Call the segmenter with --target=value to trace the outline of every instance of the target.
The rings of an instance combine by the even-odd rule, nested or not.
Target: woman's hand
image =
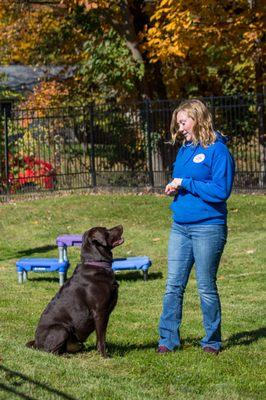
[[[166,185],[165,192],[166,195],[169,195],[176,194],[178,189],[181,185],[182,183],[182,179],[180,178],[174,178],[170,183]]]

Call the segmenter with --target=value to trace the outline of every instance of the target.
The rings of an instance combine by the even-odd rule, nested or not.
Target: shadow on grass
[[[141,271],[133,271],[135,272],[116,273],[116,280],[119,281],[136,281],[143,280],[143,275]],[[34,276],[35,272],[29,272],[28,279],[28,281],[37,282],[37,281],[58,282],[58,274],[54,276],[56,277],[44,276]],[[155,273],[150,273],[149,272],[147,281],[150,281],[158,279],[162,279],[163,276],[161,272],[157,272]],[[69,278],[67,279],[71,278],[71,274],[69,274]]]
[[[58,273],[55,272],[55,277],[41,276],[33,276],[34,272],[33,273],[29,272],[30,276],[29,275],[27,281],[30,282],[39,282],[43,281],[52,283],[53,282],[57,283],[59,286],[59,280]],[[58,285],[58,289],[59,291],[59,287]]]
[[[23,250],[17,251],[5,257],[1,257],[0,260],[1,261],[5,261],[11,259],[25,257],[31,256],[32,254],[45,253],[51,250],[57,249],[57,246],[55,245],[48,245],[39,247],[25,249]],[[38,256],[39,255],[35,255],[36,259]]]
[[[117,282],[118,281],[134,281],[143,280],[143,275],[142,271],[132,271],[130,272],[119,272],[115,274]],[[161,272],[150,272],[152,273],[148,273],[148,276],[147,281],[151,280],[162,279],[163,275]]]
[[[70,400],[77,400],[76,398],[56,389],[54,389],[46,384],[44,384],[39,381],[33,379],[19,372],[14,371],[0,364],[0,371],[4,372],[5,383],[0,382],[0,389],[8,394],[7,395],[6,399],[11,393],[15,394],[18,398],[30,400],[37,400],[41,398],[34,397],[30,395],[23,393],[23,384],[28,383],[33,386],[38,387],[46,391],[48,395],[54,398],[55,394],[59,399]]]
[[[263,327],[256,330],[246,331],[240,332],[230,336],[225,342],[224,345],[224,349],[229,348],[235,346],[247,346],[253,343],[258,341],[261,337],[262,338],[266,337],[266,327]]]
[[[35,253],[45,253],[48,251],[52,250],[57,249],[57,246],[55,245],[48,245],[44,246],[38,247],[26,249],[19,251],[16,252],[17,257],[24,257],[29,256]]]
[[[266,328],[263,327],[256,330],[240,332],[231,336],[226,340],[224,341],[223,348],[225,350],[231,347],[236,346],[247,346],[257,341],[261,338],[266,337]],[[158,345],[158,342],[154,341],[153,342],[141,344],[127,344],[107,343],[107,349],[108,355],[112,357],[112,356],[116,355],[123,356],[129,352],[137,350],[156,349]],[[181,340],[181,349],[185,349],[187,347],[200,347],[200,337],[194,337],[192,338],[188,337]],[[96,349],[96,346],[90,345],[92,346],[86,347],[85,352],[88,352]]]
[[[258,328],[257,330],[245,331],[237,333],[232,335],[227,339],[223,341],[222,348],[225,350],[232,347],[237,346],[247,346],[253,343],[258,341],[261,338],[265,338],[266,336],[266,327],[261,327],[263,328]],[[189,337],[187,338],[181,339],[181,345],[182,347],[199,346],[201,338],[199,337],[195,337],[191,338]]]
[[[106,346],[108,357],[119,356],[124,356],[132,351],[136,351],[136,350],[140,351],[150,349],[154,349],[154,351],[157,349],[158,343],[157,341],[152,341],[154,342],[139,344],[133,344],[135,343],[127,344],[123,344],[107,342]],[[82,353],[88,353],[92,351],[96,351],[96,345],[88,345],[90,346],[86,346]]]

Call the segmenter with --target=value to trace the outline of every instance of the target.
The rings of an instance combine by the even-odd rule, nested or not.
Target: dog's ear
[[[86,231],[86,233],[85,231],[82,237],[82,246],[86,246],[86,245],[89,240],[89,235],[90,231]]]
[[[98,230],[96,230],[92,232],[91,236],[91,240],[94,241],[95,241],[105,247],[107,246],[107,243],[106,238],[104,233]]]

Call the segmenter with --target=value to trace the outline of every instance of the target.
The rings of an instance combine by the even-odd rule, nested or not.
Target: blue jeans
[[[221,256],[226,242],[227,234],[227,227],[224,225],[213,225],[191,224],[183,225],[173,222],[169,240],[168,253],[168,273],[165,296],[164,294],[163,309],[159,324],[159,334],[160,336],[159,345],[163,345],[172,350],[176,347],[180,346],[180,338],[179,329],[181,324],[182,314],[183,297],[188,280],[193,265],[195,262],[196,279],[201,302],[201,308],[203,316],[203,322],[205,330],[205,336],[201,341],[201,347],[209,346],[213,348],[219,350],[221,345],[221,306],[216,283],[216,276]]]

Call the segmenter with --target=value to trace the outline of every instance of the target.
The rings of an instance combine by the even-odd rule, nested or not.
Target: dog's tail
[[[31,340],[33,341],[30,341],[26,343],[26,347],[31,348],[36,348],[35,344],[35,340]]]

